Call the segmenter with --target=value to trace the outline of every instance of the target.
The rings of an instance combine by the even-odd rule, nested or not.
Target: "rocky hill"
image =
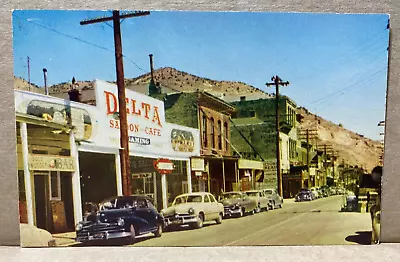
[[[333,123],[313,114],[304,108],[299,108],[298,110],[304,117],[300,124],[300,129],[304,130],[308,129],[317,131],[316,142],[319,145],[328,144],[338,156],[337,162],[341,163],[343,162],[349,165],[362,167],[369,172],[379,163],[379,158],[382,153],[382,144],[378,141],[372,140],[359,134],[353,132],[346,129],[342,126]]]
[[[324,119],[309,112],[304,108],[299,108],[299,111],[304,117],[300,125],[300,129],[313,129],[317,130],[317,142],[319,145],[326,144],[331,145],[334,151],[338,153],[338,161],[346,163],[350,165],[364,167],[368,172],[377,164],[382,151],[382,147],[381,143],[362,136]],[[164,67],[154,71],[155,80],[164,88],[162,92],[190,92],[199,90],[208,92],[229,102],[237,100],[242,96],[246,96],[246,99],[253,97],[256,98],[270,98],[274,96],[252,86],[241,82],[223,81],[218,81],[200,77],[168,67]],[[149,72],[136,78],[130,79],[126,79],[126,88],[145,94],[151,77]],[[82,97],[86,103],[94,103],[93,81],[77,81],[78,89],[82,91]],[[71,86],[71,83],[61,83],[49,87],[50,94],[61,98],[68,99],[67,93]],[[17,89],[28,90],[28,82],[20,78],[15,78],[14,87]],[[42,88],[35,85],[31,85],[31,91],[40,93],[44,93]]]

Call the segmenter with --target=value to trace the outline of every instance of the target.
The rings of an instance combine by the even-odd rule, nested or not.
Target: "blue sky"
[[[280,13],[218,12],[168,12],[154,11],[148,16],[124,19],[121,26],[123,46],[125,78],[136,77],[149,71],[148,54],[153,53],[155,68],[168,66],[199,76],[217,80],[241,81],[271,93],[275,90],[264,86],[274,74],[290,82],[289,86],[281,88],[281,93],[293,99],[297,104],[337,124],[342,123],[344,127],[373,139],[380,140],[382,128],[377,126],[379,121],[384,120],[387,79],[388,15],[380,14],[336,14]],[[79,22],[85,19],[111,15],[111,11],[41,11],[16,10],[13,15],[14,75],[27,79],[27,56],[30,56],[31,82],[43,87],[43,68],[47,68],[49,85],[70,81],[73,75],[77,80],[115,80],[115,64],[113,50],[113,32],[111,22],[81,26]]]

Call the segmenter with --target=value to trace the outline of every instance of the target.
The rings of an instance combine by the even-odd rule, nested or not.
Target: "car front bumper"
[[[241,208],[234,208],[236,209],[228,208],[224,208],[224,217],[229,217],[240,214],[241,212]]]
[[[101,232],[89,232],[81,233],[77,232],[77,237],[74,239],[78,242],[85,242],[99,240],[105,240],[121,238],[130,237],[131,233],[130,232],[126,232],[121,230],[120,232],[109,232],[105,231]]]
[[[185,225],[193,223],[197,223],[199,220],[200,219],[196,216],[181,216],[177,215],[179,216],[167,217],[164,218],[164,222],[166,227],[173,225]]]

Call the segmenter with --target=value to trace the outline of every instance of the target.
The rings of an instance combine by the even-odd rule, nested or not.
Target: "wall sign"
[[[157,171],[162,174],[166,174],[171,173],[174,169],[174,165],[170,160],[166,159],[159,159],[154,161],[154,166]]]
[[[200,171],[204,172],[205,170],[204,159],[202,158],[191,158],[191,167],[192,171]]]
[[[75,163],[74,158],[65,156],[40,155],[36,154],[30,154],[28,158],[29,169],[31,170],[42,171],[57,171],[74,172],[75,170]]]

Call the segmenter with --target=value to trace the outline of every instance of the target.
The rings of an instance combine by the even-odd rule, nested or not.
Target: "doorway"
[[[51,216],[52,216],[50,199],[49,180],[49,176],[48,172],[44,173],[34,173],[34,181],[35,209],[36,225],[37,227],[48,231],[52,230]]]

